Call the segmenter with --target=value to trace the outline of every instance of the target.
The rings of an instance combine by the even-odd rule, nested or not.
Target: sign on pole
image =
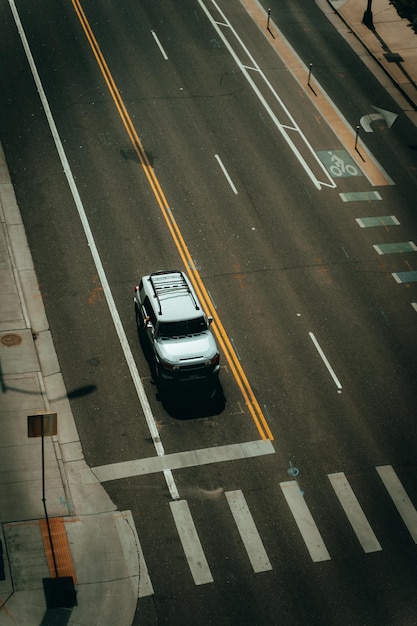
[[[57,413],[52,412],[48,412],[43,414],[31,415],[27,417],[28,423],[28,438],[32,437],[53,436],[57,434]]]

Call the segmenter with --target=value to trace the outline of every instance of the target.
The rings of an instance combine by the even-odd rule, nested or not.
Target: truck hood
[[[158,338],[156,342],[157,350],[160,358],[164,361],[177,365],[185,365],[191,363],[197,363],[210,360],[217,354],[217,346],[211,331],[207,331],[196,335],[171,338]]]

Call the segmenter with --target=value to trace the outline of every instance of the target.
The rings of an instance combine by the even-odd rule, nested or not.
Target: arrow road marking
[[[393,125],[398,115],[392,112],[373,106],[377,113],[372,113],[364,116],[360,119],[360,123],[363,128],[366,132],[373,132],[372,123],[377,120],[383,120],[389,129]]]

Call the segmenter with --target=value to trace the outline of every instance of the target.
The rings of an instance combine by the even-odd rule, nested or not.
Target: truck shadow
[[[216,381],[211,394],[205,389],[194,389],[188,388],[185,390],[183,385],[179,386],[182,388],[176,390],[172,389],[168,390],[158,387],[157,398],[162,404],[164,409],[172,418],[180,420],[186,420],[197,419],[221,414],[225,409],[226,401],[222,386],[220,381]]]

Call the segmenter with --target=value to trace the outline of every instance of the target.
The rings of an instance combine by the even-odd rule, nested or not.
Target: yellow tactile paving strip
[[[53,518],[49,518],[49,523],[57,572],[55,570],[54,560],[49,537],[48,527],[46,519],[40,520],[40,526],[47,560],[51,578],[64,577],[72,577],[74,584],[76,583],[76,579],[74,567],[65,527],[64,521],[62,517],[57,517]]]
[[[359,139],[355,149],[356,137],[355,132],[340,115],[328,99],[322,92],[312,76],[309,87],[309,68],[304,65],[284,39],[271,19],[269,23],[269,33],[267,27],[267,15],[264,9],[254,0],[239,0],[242,4],[269,42],[274,48],[322,116],[330,126],[352,159],[366,176],[371,184],[375,186],[391,185],[393,183]]]

